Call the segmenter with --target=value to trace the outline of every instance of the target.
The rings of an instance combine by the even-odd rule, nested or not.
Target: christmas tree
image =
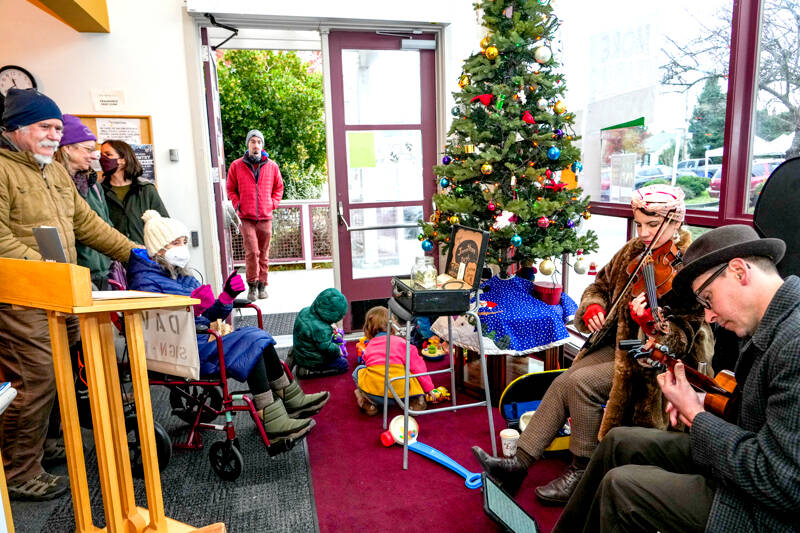
[[[563,96],[567,89],[552,52],[552,42],[558,23],[548,0],[486,0],[475,5],[482,13],[487,35],[480,43],[481,51],[466,59],[459,81],[460,92],[453,93],[456,103],[442,163],[434,168],[439,180],[440,192],[434,196],[435,210],[429,222],[423,222],[420,238],[424,250],[431,251],[437,241],[447,250],[452,225],[460,224],[491,232],[485,261],[499,265],[503,275],[512,263],[530,264],[537,259],[555,259],[565,253],[596,251],[597,235],[590,230],[579,237],[578,228],[583,219],[589,219],[589,200],[576,183],[582,167],[579,150],[575,146],[574,115],[567,110]],[[550,262],[542,273],[552,274]]]

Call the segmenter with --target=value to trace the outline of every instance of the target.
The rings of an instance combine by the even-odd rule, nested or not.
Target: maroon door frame
[[[343,206],[342,216],[349,224],[350,218],[349,191],[347,186],[348,174],[346,151],[346,135],[348,131],[373,130],[422,130],[423,197],[421,201],[358,203],[357,208],[397,207],[423,205],[423,216],[426,221],[432,212],[431,198],[436,191],[435,177],[433,171],[437,154],[436,131],[435,50],[420,50],[421,88],[421,123],[396,125],[345,125],[342,68],[342,49],[400,50],[402,37],[356,32],[330,31],[329,39],[332,109],[333,144],[335,153],[336,203]],[[342,220],[337,217],[337,227],[339,243],[339,260],[343,292],[350,302],[390,297],[390,277],[382,277],[353,280],[353,271],[350,234]],[[344,319],[345,329],[349,331],[352,324],[350,312]],[[414,39],[436,39],[434,34],[414,35]]]
[[[752,225],[752,215],[745,213],[745,192],[749,187],[749,172],[752,137],[753,113],[757,91],[757,74],[761,0],[733,0],[733,5],[727,102],[722,169],[723,167],[719,208],[718,212],[689,209],[685,220],[687,224],[709,227],[738,223]],[[592,214],[631,218],[630,207],[625,204],[592,201]]]
[[[207,27],[200,27],[201,44],[207,51],[203,60],[203,66],[207,120],[208,124],[211,161],[212,169],[216,168],[219,172],[212,184],[215,202],[215,211],[217,223],[217,234],[220,250],[221,272],[224,277],[231,271],[233,266],[232,255],[232,248],[229,234],[226,229],[225,220],[222,204],[224,197],[222,182],[226,178],[224,153],[222,153],[217,142],[218,135],[221,135],[221,120],[215,112],[219,97],[218,90],[215,55],[209,44]]]

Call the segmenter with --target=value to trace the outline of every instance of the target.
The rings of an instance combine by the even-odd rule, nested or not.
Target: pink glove
[[[190,296],[199,299],[201,303],[193,305],[195,317],[200,315],[214,304],[215,299],[210,285],[202,285],[193,291]]]
[[[245,290],[245,285],[240,275],[234,271],[227,278],[222,292],[219,297],[220,302],[224,305],[231,305],[236,296]]]

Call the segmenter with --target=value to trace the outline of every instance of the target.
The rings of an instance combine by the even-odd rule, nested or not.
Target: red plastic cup
[[[387,431],[382,432],[380,436],[380,440],[383,445],[387,447],[391,446],[395,443],[394,438],[390,430],[385,430]]]

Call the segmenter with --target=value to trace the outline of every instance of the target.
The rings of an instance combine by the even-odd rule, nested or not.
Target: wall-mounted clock
[[[9,89],[13,87],[24,89],[37,88],[36,82],[32,74],[24,68],[13,65],[7,65],[0,68],[0,116],[4,107],[4,103],[5,97]]]

